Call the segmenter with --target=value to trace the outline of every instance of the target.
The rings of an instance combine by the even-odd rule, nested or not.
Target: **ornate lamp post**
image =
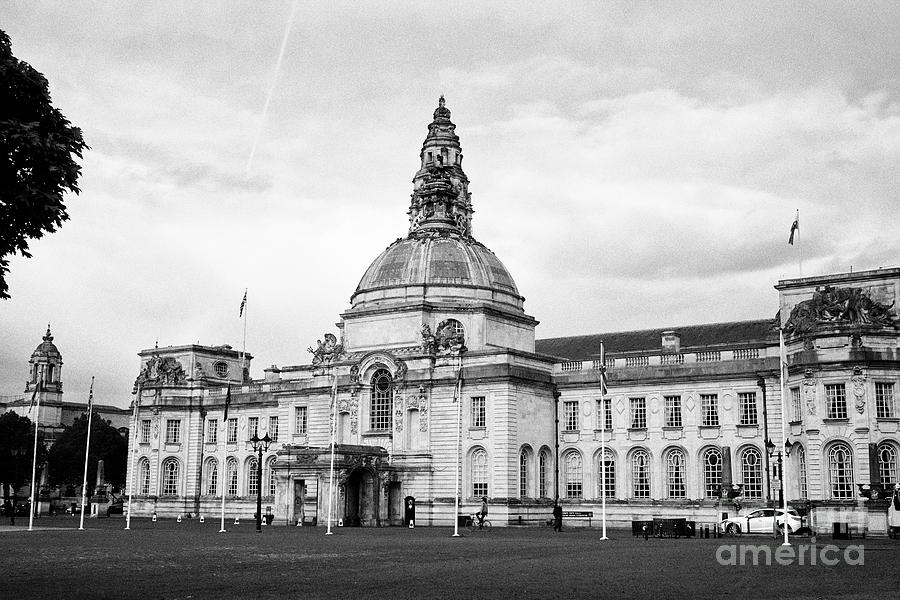
[[[272,441],[267,432],[263,438],[259,438],[255,432],[250,441],[253,451],[257,453],[258,457],[257,470],[257,500],[256,523],[256,531],[261,533],[261,527],[262,517],[261,513],[262,481],[262,454],[267,451]]]
[[[783,464],[782,453],[780,450],[775,452],[776,447],[774,443],[771,439],[767,439],[765,445],[767,453],[769,457],[777,456],[777,464],[776,471],[779,482],[779,495],[780,503],[784,506],[785,516],[784,514],[785,524],[787,528],[787,504],[785,496],[785,491],[783,473]],[[788,457],[793,446],[789,440],[786,440],[784,447],[784,458]],[[773,509],[773,531],[777,534],[777,513]]]

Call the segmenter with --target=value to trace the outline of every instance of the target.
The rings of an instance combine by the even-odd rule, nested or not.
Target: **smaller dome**
[[[50,358],[61,359],[61,355],[58,349],[53,343],[53,337],[51,333],[49,323],[48,325],[46,333],[43,337],[42,343],[38,345],[32,355],[32,360],[39,358]]]

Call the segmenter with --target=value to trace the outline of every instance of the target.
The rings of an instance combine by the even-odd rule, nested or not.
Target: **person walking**
[[[553,509],[554,527],[554,531],[561,532],[562,528],[562,521],[563,513],[562,508],[559,504],[555,504]]]

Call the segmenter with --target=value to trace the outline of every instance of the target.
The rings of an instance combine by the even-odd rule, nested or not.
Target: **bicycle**
[[[477,513],[466,516],[465,525],[466,529],[471,532],[471,531],[486,530],[491,528],[491,523],[489,519],[485,518],[480,527]]]

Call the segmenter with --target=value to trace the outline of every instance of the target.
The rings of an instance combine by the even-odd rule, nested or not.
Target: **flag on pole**
[[[604,343],[601,339],[600,344],[600,358],[599,363],[600,377],[601,397],[604,397],[608,393],[606,367]]]
[[[247,291],[245,288],[245,293],[244,293],[242,301],[240,305],[239,316],[240,317],[242,316],[246,305],[247,299]]]
[[[223,420],[223,424],[227,426],[228,412],[231,400],[231,396],[230,383],[227,387]]]
[[[30,413],[35,406],[37,397],[37,394],[41,391],[42,383],[42,378],[35,386],[30,403],[28,411]]]
[[[792,224],[790,231],[789,244],[792,245],[794,244],[794,238],[795,232],[799,231],[799,210],[797,210],[795,219]]]

